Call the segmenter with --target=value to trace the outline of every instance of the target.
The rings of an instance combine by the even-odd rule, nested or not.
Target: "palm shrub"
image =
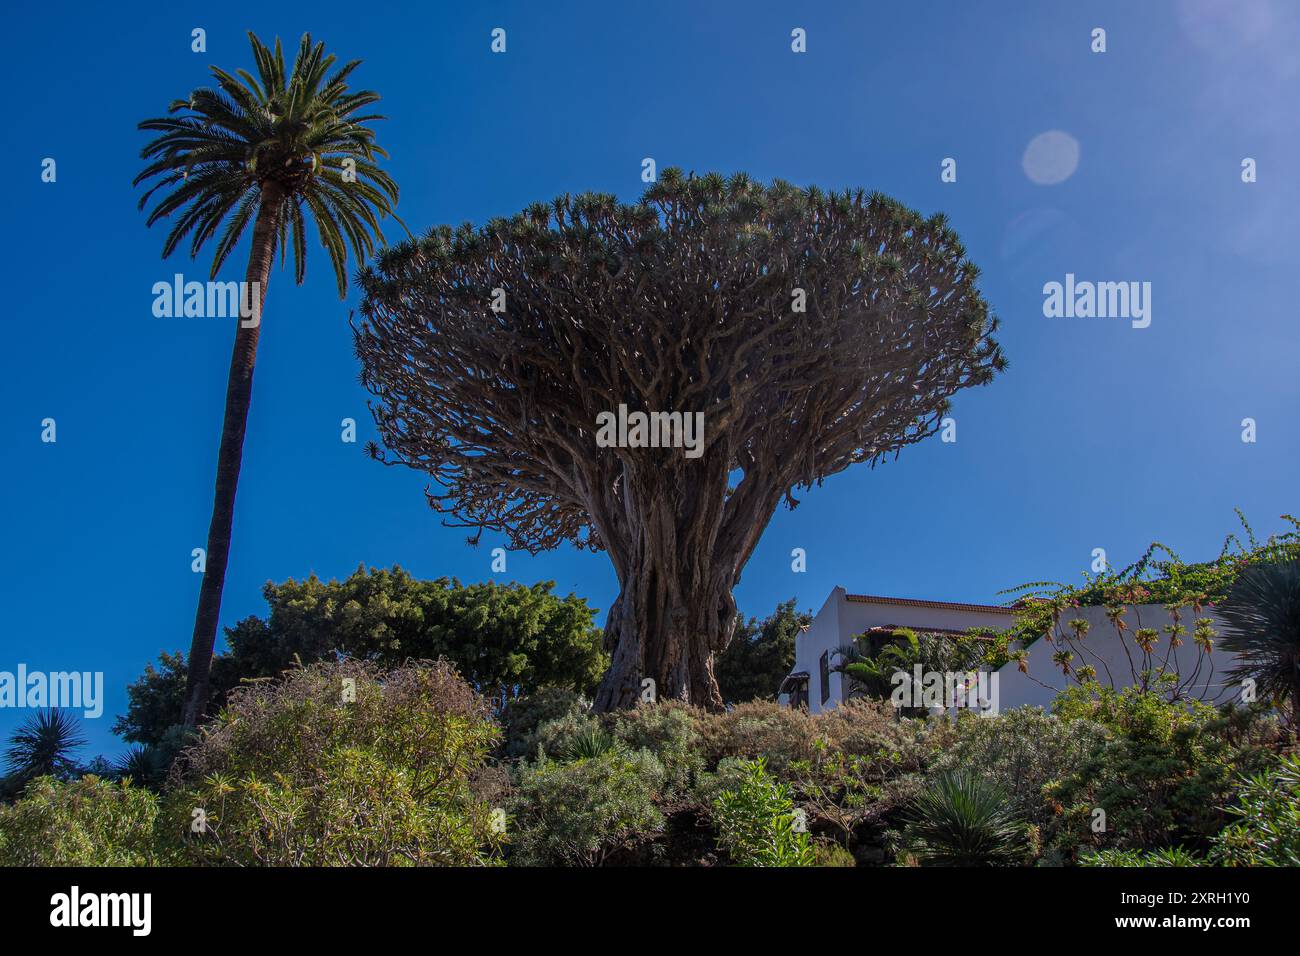
[[[228,865],[478,865],[494,862],[503,836],[488,787],[487,758],[500,737],[487,701],[464,682],[448,663],[416,663],[389,672],[358,661],[316,664],[290,673],[282,680],[238,687],[198,742],[183,753],[172,770],[172,785],[164,806],[164,825],[189,862]]]
[[[151,789],[160,786],[166,775],[167,769],[160,747],[152,745],[133,745],[112,766],[113,775],[119,779],[128,780],[138,785]]]
[[[1300,737],[1300,559],[1247,567],[1237,578],[1225,602],[1218,610],[1225,625],[1220,640],[1221,647],[1238,655],[1238,664],[1228,672],[1234,680],[1253,680],[1261,697],[1270,698],[1279,705],[1289,700],[1293,733]]]
[[[210,276],[214,279],[252,222],[246,278],[256,321],[239,321],[230,365],[206,559],[189,658],[184,723],[194,727],[209,702],[209,677],[230,545],[235,500],[252,389],[263,304],[275,254],[292,248],[296,283],[304,282],[309,218],[332,265],[340,298],[346,295],[348,248],[363,262],[383,240],[379,220],[392,213],[399,194],[396,184],[374,161],[388,154],[376,143],[372,124],[384,117],[366,111],[380,98],[376,92],[352,90],[347,83],[359,59],[334,68],[336,58],[304,34],[292,67],[287,67],[278,38],[272,50],[249,32],[256,73],[210,68],[217,85],[199,88],[172,103],[167,116],[141,121],[138,128],[159,134],[141,150],[147,164],[134,180],[136,185],[153,181],[138,203],[143,210],[157,193],[160,197],[146,218],[149,226],[175,215],[161,251],[165,259],[188,237],[191,258],[216,237]]]
[[[790,788],[767,774],[764,759],[739,762],[740,778],[735,788],[723,791],[713,802],[712,817],[719,834],[719,844],[727,853],[732,863],[739,866],[786,867],[813,866],[815,859],[807,832],[798,826]]]
[[[17,794],[29,781],[42,776],[50,776],[64,781],[77,773],[77,762],[73,754],[87,742],[74,715],[67,711],[51,709],[35,712],[12,734],[5,755],[8,775],[4,782],[4,790]]]
[[[907,814],[903,839],[910,853],[921,863],[942,866],[983,866],[1012,864],[1022,858],[1026,849],[1023,823],[1015,812],[1002,789],[985,778],[966,771],[940,773],[930,788],[918,796]]]

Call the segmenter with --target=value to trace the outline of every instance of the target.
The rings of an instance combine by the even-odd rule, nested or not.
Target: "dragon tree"
[[[598,710],[632,706],[650,678],[657,695],[720,708],[713,661],[730,641],[737,613],[732,591],[778,505],[796,506],[795,494],[856,463],[876,463],[935,432],[954,392],[990,381],[1006,364],[994,335],[998,323],[976,286],[978,271],[943,215],[926,218],[878,192],[830,193],[777,181],[766,187],[744,175],[691,177],[670,169],[633,205],[599,193],[562,197],[478,228],[442,226],[381,254],[359,278],[365,295],[354,339],[382,445],[369,447],[376,459],[421,470],[432,478],[426,496],[448,525],[502,534],[511,548],[535,553],[564,544],[608,552],[620,585],[603,633],[613,660],[596,696]],[[671,415],[703,416],[703,439],[691,453],[619,427],[619,441],[599,440],[614,413],[651,415],[651,432]]]

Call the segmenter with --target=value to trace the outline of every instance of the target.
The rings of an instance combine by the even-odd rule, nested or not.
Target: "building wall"
[[[1191,640],[1196,617],[1189,609],[1182,612],[1181,622],[1187,630],[1181,647],[1172,648],[1163,628],[1172,622],[1172,615],[1161,605],[1131,606],[1124,615],[1129,632],[1123,642],[1100,607],[1078,608],[1063,619],[1061,630],[1070,633],[1064,622],[1076,617],[1088,620],[1091,627],[1082,642],[1072,642],[1076,647],[1073,665],[1090,664],[1097,670],[1100,683],[1120,688],[1132,684],[1133,669],[1141,670],[1140,652],[1132,642],[1131,634],[1141,626],[1160,630],[1154,660],[1163,662],[1168,651],[1169,668],[1191,682],[1189,694],[1216,704],[1239,698],[1240,684],[1229,682],[1226,672],[1236,664],[1237,656],[1220,648],[1217,639],[1208,655]],[[999,671],[1000,710],[1027,704],[1049,708],[1054,697],[1074,681],[1064,675],[1051,658],[1063,646],[1041,638],[1029,647],[1026,673],[1021,673],[1014,661]],[[1200,616],[1215,621],[1215,630],[1222,634],[1222,624],[1211,608],[1205,608]],[[1124,650],[1125,641],[1135,658],[1132,666]]]
[[[831,672],[829,700],[823,705],[820,672],[820,655],[830,652],[833,665],[835,649],[873,627],[886,626],[964,631],[973,627],[1009,628],[1015,620],[1012,612],[914,606],[850,601],[842,587],[835,587],[809,627],[797,637],[794,671],[809,674],[809,712],[817,713],[838,705],[844,698],[844,676]],[[1129,648],[1136,653],[1130,633],[1140,627],[1160,629],[1158,661],[1169,650],[1169,667],[1187,679],[1196,674],[1191,695],[1218,703],[1239,696],[1240,686],[1228,682],[1225,672],[1235,664],[1236,657],[1216,646],[1207,656],[1191,641],[1196,615],[1185,610],[1181,622],[1187,629],[1181,647],[1171,649],[1163,628],[1173,620],[1161,604],[1131,607],[1124,617],[1129,627]],[[1027,704],[1048,708],[1057,694],[1071,683],[1050,659],[1061,646],[1041,638],[1029,648],[1026,674],[1013,661],[998,672],[998,706],[1000,711]],[[1082,608],[1069,615],[1087,619],[1091,626],[1074,664],[1090,663],[1097,669],[1100,682],[1108,684],[1107,667],[1115,687],[1129,686],[1133,674],[1121,640],[1100,607]],[[1218,619],[1208,607],[1201,616],[1214,619],[1217,632],[1222,630]]]
[[[1011,612],[991,612],[952,608],[936,608],[862,602],[848,600],[845,588],[836,586],[806,632],[802,632],[796,640],[796,658],[793,672],[803,671],[809,674],[809,711],[815,713],[836,706],[844,700],[844,676],[835,672],[830,675],[830,697],[826,704],[822,706],[819,667],[821,655],[828,652],[832,655],[837,647],[850,643],[854,637],[874,627],[884,626],[907,627],[919,630],[932,629],[966,630],[978,626],[1006,628],[1013,622]]]

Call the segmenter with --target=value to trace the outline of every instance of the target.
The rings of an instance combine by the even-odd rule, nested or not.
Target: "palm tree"
[[[73,751],[85,745],[87,741],[81,733],[75,716],[65,710],[37,711],[10,736],[10,745],[5,752],[10,785],[19,790],[34,778],[49,775],[64,779],[72,777],[77,771],[77,764],[72,755]]]
[[[372,91],[350,91],[346,80],[361,61],[350,61],[329,75],[336,58],[304,34],[292,70],[287,71],[278,38],[273,51],[249,33],[258,76],[241,69],[233,75],[212,66],[217,88],[201,88],[171,105],[168,116],[142,121],[138,128],[161,133],[141,151],[149,163],[135,179],[135,185],[157,178],[139,202],[142,210],[158,190],[164,191],[147,218],[148,225],[178,213],[161,252],[166,259],[188,235],[191,257],[221,230],[210,270],[213,279],[252,221],[253,229],[245,282],[256,321],[239,321],[231,360],[206,557],[189,658],[184,723],[192,728],[203,716],[230,544],[232,521],[266,286],[277,247],[283,264],[287,247],[292,243],[296,283],[302,284],[305,275],[306,215],[314,219],[320,241],[333,266],[341,299],[347,290],[347,243],[360,262],[384,241],[378,220],[393,213],[398,187],[373,161],[388,154],[376,144],[369,124],[384,117],[363,112],[380,97]]]
[[[858,635],[852,643],[840,645],[831,654],[840,661],[830,669],[842,672],[855,681],[869,697],[877,699],[888,699],[895,684],[892,677],[899,671],[910,673],[914,661],[918,659],[922,649],[918,637],[911,629],[901,628],[894,632],[895,643],[886,644],[873,655],[866,634]]]
[[[1249,566],[1240,573],[1225,601],[1218,609],[1224,624],[1220,645],[1238,656],[1238,664],[1227,673],[1233,680],[1254,679],[1257,690],[1279,703],[1290,698],[1292,731],[1300,737],[1300,560]]]

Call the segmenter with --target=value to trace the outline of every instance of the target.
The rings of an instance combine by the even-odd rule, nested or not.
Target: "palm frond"
[[[304,33],[291,68],[287,69],[280,39],[271,48],[249,32],[254,70],[210,68],[215,85],[195,89],[187,99],[173,101],[167,116],[142,120],[138,128],[159,134],[140,152],[146,163],[133,185],[148,184],[139,205],[148,210],[147,225],[172,220],[161,254],[167,259],[187,237],[192,258],[216,238],[211,274],[213,278],[260,211],[268,191],[277,202],[273,227],[283,264],[292,248],[295,282],[304,282],[307,256],[305,212],[316,220],[318,241],[329,257],[341,298],[347,294],[349,250],[359,264],[385,245],[381,222],[394,213],[399,187],[374,161],[388,154],[377,144],[371,125],[385,117],[363,111],[380,98],[374,91],[349,89],[347,81],[362,61],[352,60],[336,68],[336,57]]]

